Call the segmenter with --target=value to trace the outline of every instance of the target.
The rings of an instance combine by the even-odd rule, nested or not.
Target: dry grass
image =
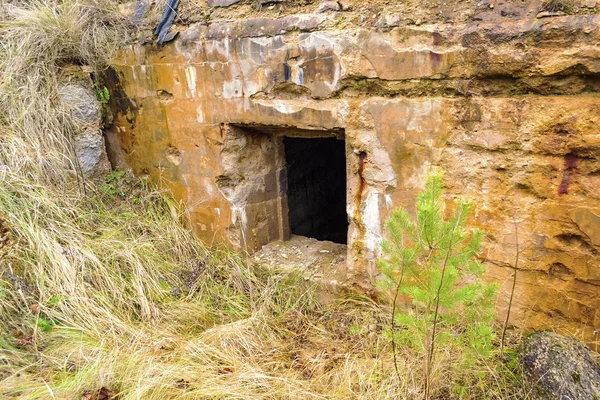
[[[421,397],[421,364],[407,349],[400,352],[400,381],[394,373],[389,343],[383,332],[390,311],[364,298],[349,298],[327,307],[316,301],[310,286],[297,276],[249,268],[238,255],[224,250],[207,250],[183,225],[185,212],[164,194],[157,193],[127,174],[114,174],[104,183],[82,182],[72,151],[72,138],[77,132],[77,123],[60,104],[57,94],[63,65],[81,63],[100,70],[118,46],[127,29],[115,13],[116,2],[95,0],[11,1],[0,9],[0,242],[0,398],[95,399],[102,386],[118,393],[119,399],[371,399],[416,398]],[[502,363],[481,362],[481,371],[459,371],[452,365],[452,354],[440,354],[435,380],[438,393],[441,397],[502,398],[524,398],[518,381]]]

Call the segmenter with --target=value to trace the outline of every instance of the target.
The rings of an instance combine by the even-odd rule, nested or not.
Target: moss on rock
[[[568,399],[575,400],[600,399],[600,367],[593,358],[590,350],[582,343],[572,338],[547,331],[540,331],[531,335],[521,344],[520,353],[520,361],[527,380],[532,386],[535,397],[541,399]]]

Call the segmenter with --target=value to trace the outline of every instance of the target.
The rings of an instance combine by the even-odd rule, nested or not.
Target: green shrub
[[[447,372],[472,370],[479,359],[489,357],[492,348],[494,307],[496,289],[495,285],[486,284],[480,280],[485,271],[483,266],[475,257],[480,248],[483,232],[475,229],[466,229],[465,224],[472,208],[472,203],[462,200],[457,201],[452,216],[444,218],[443,187],[443,173],[437,172],[428,177],[425,190],[417,197],[415,218],[404,208],[397,209],[386,223],[388,236],[381,245],[383,257],[378,263],[384,278],[378,283],[381,289],[394,291],[392,338],[394,344],[406,346],[418,354],[423,359],[425,399],[432,395],[432,377],[443,375],[446,380],[451,376],[456,378],[455,388],[464,384],[458,376]],[[436,365],[436,355],[441,352],[451,355],[451,363],[445,362],[443,366]],[[404,307],[396,307],[398,298],[409,300]]]
[[[102,106],[106,106],[110,100],[110,93],[107,87],[105,86],[101,86],[97,83],[93,85],[96,92],[96,94],[97,100],[100,102]]]

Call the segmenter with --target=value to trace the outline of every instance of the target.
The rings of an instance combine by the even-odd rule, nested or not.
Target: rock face
[[[94,92],[90,89],[82,84],[70,83],[59,88],[59,95],[64,105],[72,114],[75,119],[83,126],[99,126],[101,119],[101,108]]]
[[[74,146],[75,152],[78,158],[79,164],[84,177],[90,178],[99,176],[110,170],[110,164],[107,157],[102,132],[99,130],[88,130],[74,138]]]
[[[593,342],[600,327],[600,76],[600,15],[574,15],[535,19],[537,12],[529,2],[497,2],[495,7],[463,23],[402,25],[403,15],[371,14],[364,20],[350,12],[291,15],[276,19],[259,18],[194,25],[182,30],[178,38],[162,48],[138,45],[122,50],[107,73],[115,122],[107,137],[113,159],[162,184],[187,203],[196,232],[207,242],[223,242],[252,251],[273,240],[286,239],[290,234],[285,137],[336,138],[346,143],[347,282],[370,291],[378,273],[375,263],[386,217],[395,206],[412,206],[426,174],[433,166],[446,169],[448,201],[459,195],[475,200],[476,212],[470,223],[486,230],[486,241],[481,256],[489,268],[488,278],[504,284],[511,275],[518,241],[520,250],[519,273],[511,322],[528,328],[565,330]],[[499,300],[499,315],[504,315],[507,296],[505,291]],[[519,227],[518,237],[514,231],[513,214]],[[513,4],[526,10],[512,12]]]
[[[69,83],[59,88],[59,95],[62,102],[67,111],[71,112],[77,125],[78,132],[73,140],[73,147],[79,163],[79,167],[84,177],[89,178],[97,177],[110,169],[110,164],[107,157],[101,126],[102,115],[101,106],[94,92],[89,87],[92,83],[87,84],[83,83]]]
[[[336,1],[323,1],[319,6],[315,12],[316,14],[323,13],[329,11],[340,11],[341,9],[341,5]]]
[[[520,348],[520,361],[526,377],[533,389],[533,395],[537,398],[547,400],[563,399],[575,400],[600,399],[600,366],[594,361],[588,348],[574,339],[551,332],[544,332],[537,332],[525,339]]]

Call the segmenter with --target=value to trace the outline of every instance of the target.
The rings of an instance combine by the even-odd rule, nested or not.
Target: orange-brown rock
[[[369,290],[377,277],[376,260],[383,222],[393,207],[411,206],[427,172],[436,165],[446,170],[448,197],[464,196],[474,200],[477,208],[472,222],[487,232],[483,256],[489,268],[489,278],[498,281],[502,288],[498,310],[503,315],[518,242],[521,251],[515,309],[511,322],[525,328],[549,328],[580,336],[593,343],[600,328],[600,63],[600,15],[582,15],[537,19],[528,8],[521,18],[486,17],[459,24],[400,25],[394,15],[384,15],[371,27],[334,28],[343,13],[331,12],[190,26],[165,47],[135,45],[121,51],[107,74],[116,121],[107,134],[112,159],[161,184],[188,205],[195,231],[207,242],[223,242],[252,251],[273,240],[284,239],[290,234],[282,136],[345,138],[346,153],[348,234],[347,282]]]

